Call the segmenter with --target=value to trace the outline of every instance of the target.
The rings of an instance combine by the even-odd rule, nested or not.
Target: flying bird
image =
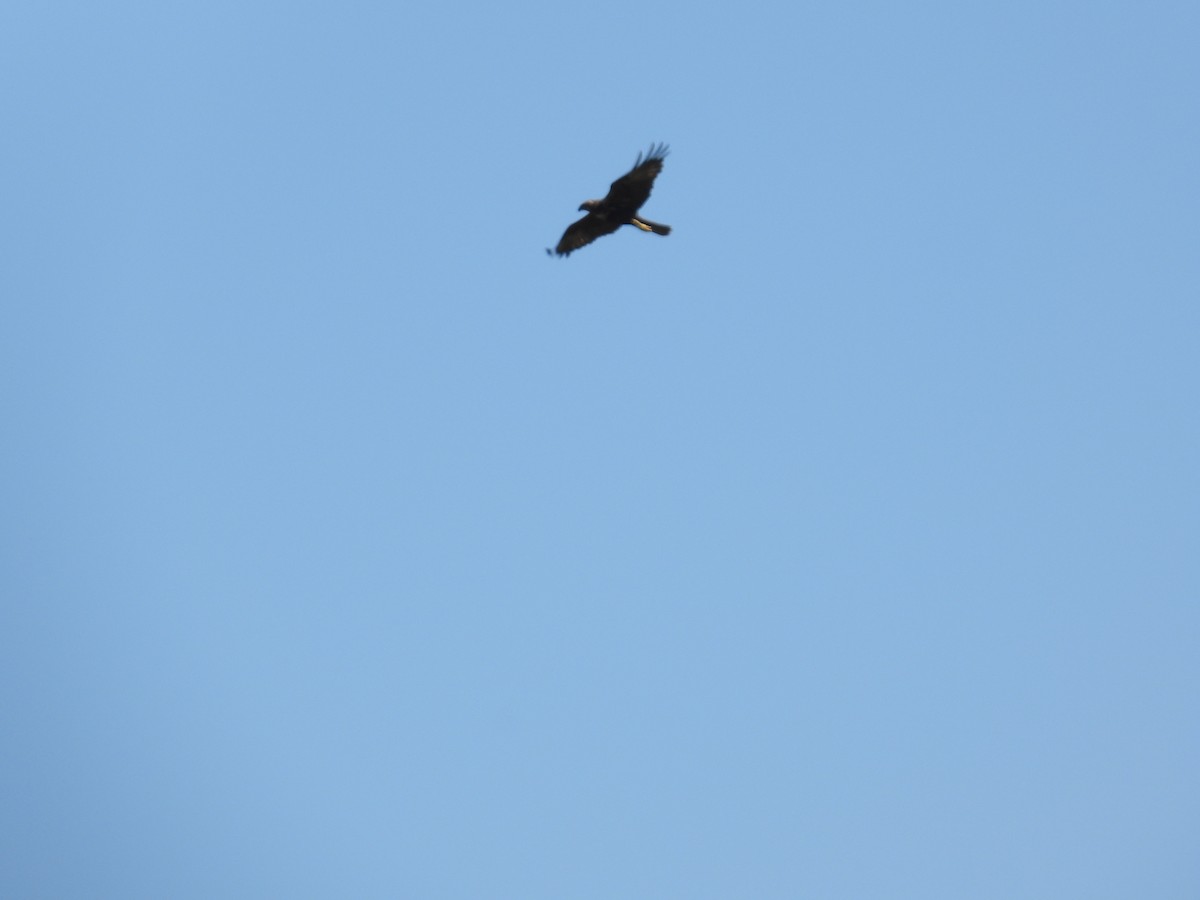
[[[646,155],[639,154],[632,169],[611,184],[608,194],[602,199],[584,201],[579,207],[579,211],[587,211],[587,215],[567,228],[554,251],[546,249],[547,254],[557,254],[564,257],[599,238],[615,231],[622,225],[629,224],[641,230],[665,236],[671,233],[670,226],[654,223],[636,214],[649,197],[656,176],[661,172],[668,148],[665,144],[652,145]]]

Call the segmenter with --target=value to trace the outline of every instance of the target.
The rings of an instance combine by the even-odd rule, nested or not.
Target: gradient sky
[[[1180,2],[681,3],[9,3],[0,8],[0,401],[0,896],[18,898],[997,898],[1200,897],[1200,52],[1200,5]],[[625,228],[563,261],[542,252],[654,140],[673,149],[644,213],[675,228],[667,239]]]

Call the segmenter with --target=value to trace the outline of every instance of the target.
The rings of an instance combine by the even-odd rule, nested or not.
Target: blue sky
[[[1021,898],[1197,897],[1200,814],[1200,418],[1200,194],[1195,3],[611,4],[6,4],[0,16],[4,266],[0,267],[0,592],[0,894],[7,897]],[[561,261],[542,250],[654,140],[673,148],[644,213],[675,228],[667,239],[625,229]]]

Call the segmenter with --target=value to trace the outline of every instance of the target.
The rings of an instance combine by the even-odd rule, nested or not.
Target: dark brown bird
[[[663,161],[669,151],[665,144],[651,145],[644,157],[640,154],[629,172],[611,184],[608,194],[601,200],[587,200],[580,205],[579,210],[587,211],[587,215],[567,228],[554,251],[547,248],[547,254],[557,254],[564,257],[602,236],[612,233],[622,225],[629,224],[641,230],[665,236],[671,233],[671,227],[646,220],[636,214],[649,197],[654,181],[663,168]]]

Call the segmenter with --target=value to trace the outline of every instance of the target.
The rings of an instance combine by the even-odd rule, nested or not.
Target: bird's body
[[[602,236],[615,232],[621,225],[630,224],[642,230],[665,236],[672,230],[669,226],[658,224],[637,215],[639,209],[648,199],[655,179],[663,167],[663,161],[668,152],[666,145],[653,145],[644,157],[640,153],[631,171],[613,182],[607,195],[603,199],[585,201],[578,209],[589,214],[568,227],[554,250],[547,249],[547,253],[565,256]]]

